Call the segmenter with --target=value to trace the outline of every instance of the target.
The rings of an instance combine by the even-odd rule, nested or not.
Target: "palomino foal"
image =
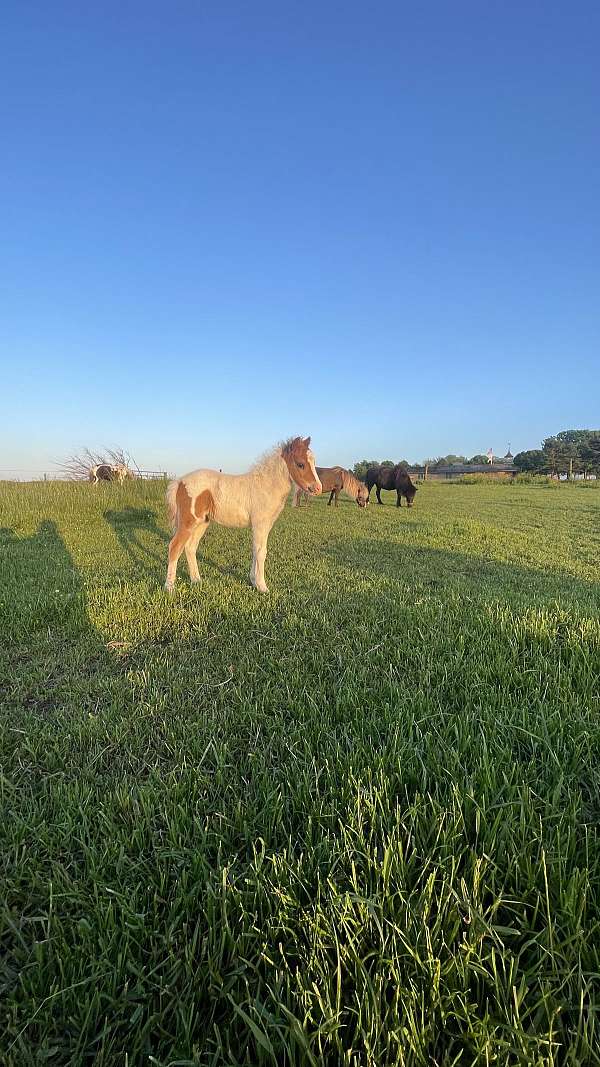
[[[173,525],[174,535],[169,545],[166,590],[173,591],[179,557],[185,548],[190,577],[193,584],[200,580],[196,554],[198,545],[211,520],[228,527],[253,526],[253,560],[250,575],[251,584],[262,592],[266,592],[264,569],[269,532],[283,508],[292,484],[314,495],[321,493],[322,487],[315,468],[315,460],[310,447],[310,438],[295,437],[277,447],[243,475],[229,475],[206,469],[196,470],[169,484],[167,494],[169,517]]]

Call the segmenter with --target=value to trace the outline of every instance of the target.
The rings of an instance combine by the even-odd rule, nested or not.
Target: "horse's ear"
[[[309,435],[307,438],[305,438],[303,442],[304,444],[307,448],[310,446],[311,438]]]

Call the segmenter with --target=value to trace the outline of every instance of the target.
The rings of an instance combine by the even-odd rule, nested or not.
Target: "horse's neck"
[[[251,472],[255,485],[279,502],[284,501],[290,490],[292,479],[285,461],[280,454],[276,454]]]

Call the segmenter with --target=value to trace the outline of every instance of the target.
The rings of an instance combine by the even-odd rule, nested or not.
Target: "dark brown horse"
[[[397,507],[401,506],[402,495],[406,498],[407,506],[411,507],[417,490],[403,464],[398,464],[394,467],[382,466],[369,468],[365,480],[368,491],[375,485],[378,504],[382,504],[380,493],[382,489],[397,491]]]

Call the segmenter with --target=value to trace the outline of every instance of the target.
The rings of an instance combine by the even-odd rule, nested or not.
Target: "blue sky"
[[[201,465],[240,469],[275,440],[294,432],[311,433],[318,462],[350,464],[363,457],[419,459],[451,451],[520,450],[563,428],[597,425],[600,388],[600,63],[600,6],[594,2],[287,3],[138,2],[93,4],[9,0],[3,9],[0,111],[2,120],[0,314],[2,468],[40,469],[84,446],[125,445],[143,467],[180,471]]]

